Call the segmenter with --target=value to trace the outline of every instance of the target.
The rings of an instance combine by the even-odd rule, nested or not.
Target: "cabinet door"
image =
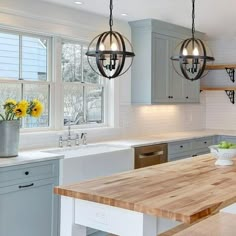
[[[170,81],[169,79],[171,74],[170,53],[169,54],[171,45],[170,37],[154,33],[152,35],[152,103],[170,103],[170,92],[169,94]]]
[[[184,95],[185,103],[199,103],[200,101],[200,80],[192,81],[186,80],[185,78],[184,83]]]
[[[58,212],[53,211],[54,207],[58,208],[58,197],[53,194],[53,188],[55,185],[53,179],[49,179],[32,182],[24,183],[17,185],[6,187],[0,189],[0,235],[5,236],[57,236],[57,230],[55,226],[56,219]]]
[[[184,98],[184,83],[185,79],[176,72],[173,66],[172,62],[170,58],[172,57],[175,52],[175,49],[178,44],[183,40],[181,39],[175,38],[171,37],[173,38],[170,38],[170,49],[169,54],[170,72],[170,76],[169,81],[170,79],[169,86],[170,84],[169,91],[171,97],[172,103],[181,103],[185,101]]]

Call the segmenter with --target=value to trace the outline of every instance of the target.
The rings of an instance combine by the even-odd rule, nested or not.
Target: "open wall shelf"
[[[235,95],[236,87],[229,87],[213,88],[200,87],[202,88],[199,90],[204,91],[225,91],[231,103],[234,104],[235,102]]]
[[[214,64],[212,65],[208,65],[206,66],[206,70],[223,70],[227,68],[234,69],[236,68],[236,64]]]
[[[229,76],[230,79],[234,84],[235,80],[235,72],[236,64],[215,64],[211,65],[207,65],[206,67],[206,70],[226,70],[226,71]],[[235,95],[236,87],[232,86],[233,87],[220,87],[216,88],[208,87],[201,87],[200,91],[225,91],[230,100],[230,101],[233,105],[235,102]]]

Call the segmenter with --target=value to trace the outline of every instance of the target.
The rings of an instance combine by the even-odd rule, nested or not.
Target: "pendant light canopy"
[[[120,76],[129,70],[132,64],[133,58],[135,55],[131,44],[127,38],[123,36],[118,32],[112,30],[113,22],[113,17],[112,13],[113,9],[113,2],[114,1],[110,0],[110,17],[109,22],[110,30],[103,33],[94,38],[90,44],[86,53],[88,60],[89,64],[94,71],[101,76],[111,79]]]
[[[176,55],[171,57],[175,71],[183,77],[187,79],[192,81],[197,80],[203,77],[207,74],[206,68],[206,64],[209,62],[213,62],[214,61],[214,57],[210,56],[211,51],[210,53],[209,47],[208,49],[201,39],[195,38],[195,0],[192,0],[192,37],[185,40],[180,43],[175,49]]]

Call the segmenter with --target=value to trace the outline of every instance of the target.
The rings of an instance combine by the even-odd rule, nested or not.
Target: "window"
[[[104,80],[97,74],[93,71],[87,61],[87,58],[85,54],[87,50],[87,46],[84,44],[75,42],[63,41],[62,44],[62,55],[61,62],[63,87],[64,91],[64,126],[70,121],[73,125],[86,124],[99,124],[104,123]]]
[[[30,117],[23,119],[22,124],[22,128],[49,127],[50,93],[50,85],[51,77],[49,67],[51,53],[50,53],[51,40],[50,38],[33,35],[22,34],[7,32],[0,32],[0,104],[3,104],[6,99],[11,98],[18,100],[23,99],[30,100],[36,98],[42,102],[44,106],[44,112],[41,117],[37,119]]]

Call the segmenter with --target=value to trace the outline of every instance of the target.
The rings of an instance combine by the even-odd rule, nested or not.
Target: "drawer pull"
[[[207,144],[207,141],[205,141],[204,144]]]
[[[180,148],[183,148],[183,145],[181,145]]]
[[[145,158],[150,158],[159,156],[164,154],[164,151],[159,151],[155,152],[145,153],[139,155],[139,157],[140,159]]]
[[[25,175],[29,175],[29,171],[27,171],[26,170]]]
[[[27,185],[21,185],[20,184],[19,189],[26,188],[34,186],[34,183]]]

